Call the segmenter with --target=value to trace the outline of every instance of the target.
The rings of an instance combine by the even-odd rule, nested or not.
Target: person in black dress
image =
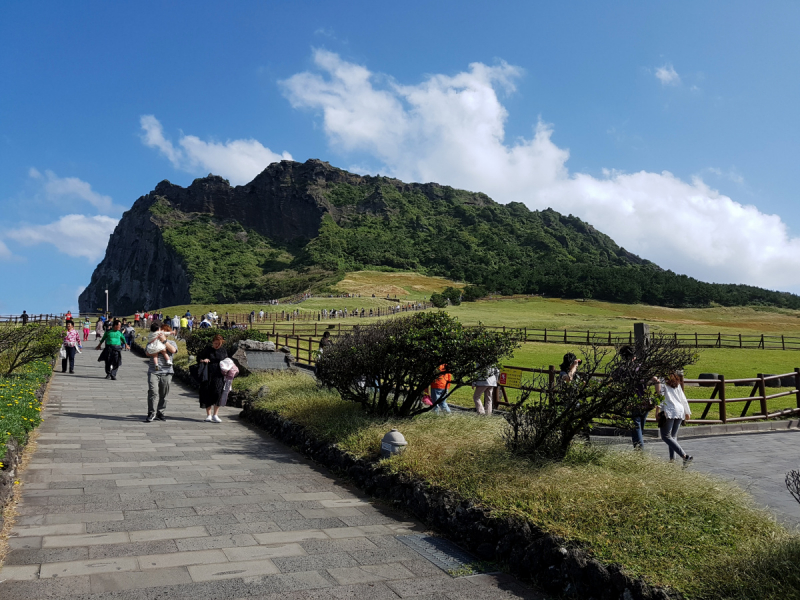
[[[220,368],[220,362],[228,357],[226,351],[223,346],[224,340],[221,335],[216,335],[210,346],[206,346],[197,356],[198,363],[206,363],[208,372],[208,376],[201,381],[199,401],[201,407],[206,409],[207,415],[205,422],[221,423],[218,413],[220,406],[219,404],[225,381]]]

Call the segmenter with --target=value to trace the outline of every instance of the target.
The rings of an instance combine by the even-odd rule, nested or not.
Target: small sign
[[[505,387],[521,389],[522,379],[522,371],[518,369],[504,368],[501,372],[498,379],[498,384]]]

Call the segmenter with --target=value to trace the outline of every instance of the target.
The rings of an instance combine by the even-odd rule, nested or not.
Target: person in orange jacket
[[[431,393],[431,399],[434,405],[434,412],[439,413],[440,410],[447,414],[451,414],[451,410],[448,405],[446,399],[437,404],[439,400],[446,392],[449,388],[452,377],[450,373],[446,371],[446,365],[439,365],[439,370],[441,374],[431,385],[430,389]]]

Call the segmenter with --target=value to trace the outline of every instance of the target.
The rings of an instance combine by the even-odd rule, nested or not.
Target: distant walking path
[[[759,505],[768,507],[782,523],[791,528],[800,526],[800,506],[788,492],[784,482],[785,475],[789,470],[800,468],[800,431],[793,430],[774,433],[742,434],[701,438],[688,438],[681,442],[684,450],[695,457],[691,468],[718,475],[736,482],[751,493]],[[667,453],[666,444],[654,440],[647,443],[648,448],[665,458]]]
[[[330,474],[264,434],[239,422],[236,409],[223,409],[221,424],[206,423],[195,394],[174,382],[164,422],[143,423],[146,407],[146,363],[131,353],[125,353],[117,381],[104,380],[103,366],[88,347],[77,359],[75,375],[56,373],[50,387],[50,397],[34,457],[22,478],[24,485],[17,524],[12,534],[10,552],[0,573],[0,599],[9,600],[92,598],[139,599],[151,598],[232,599],[251,597],[287,600],[335,598],[405,598],[476,599],[541,598],[505,575],[452,578],[397,538],[423,529],[420,525],[370,503]]]

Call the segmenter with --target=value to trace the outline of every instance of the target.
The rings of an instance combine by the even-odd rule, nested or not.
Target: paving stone
[[[238,598],[280,600],[345,599],[385,600],[399,595],[384,582],[401,583],[413,573],[429,585],[406,589],[414,594],[436,593],[436,600],[447,600],[435,586],[447,581],[451,593],[507,593],[496,587],[460,583],[445,575],[393,539],[395,534],[424,529],[417,523],[369,502],[318,466],[252,427],[240,424],[235,411],[222,409],[223,424],[203,424],[195,393],[173,381],[167,423],[144,423],[147,362],[132,356],[121,369],[115,387],[105,381],[94,351],[78,355],[79,378],[54,374],[36,453],[24,475],[17,528],[23,537],[11,537],[6,570],[31,580],[13,580],[0,584],[1,600],[56,598],[63,600],[151,600],[158,597],[173,600],[234,600]]]
[[[49,563],[41,564],[40,578],[67,577],[85,575],[91,575],[95,573],[112,573],[124,571],[131,571],[138,570],[139,566],[137,559],[132,557],[119,557],[115,558]]]

